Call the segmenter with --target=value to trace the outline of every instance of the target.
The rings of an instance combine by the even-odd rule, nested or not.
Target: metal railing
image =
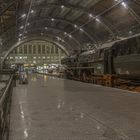
[[[9,81],[7,82],[6,87],[2,93],[1,92],[0,101],[0,140],[8,140],[9,138],[10,122],[10,114],[11,104],[12,94],[13,88],[15,85],[15,76],[16,75],[12,74],[11,73]]]

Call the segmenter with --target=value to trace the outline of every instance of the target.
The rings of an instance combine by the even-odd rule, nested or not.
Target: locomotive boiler
[[[115,42],[113,45],[109,46],[106,48],[102,48],[100,49],[83,52],[79,54],[62,59],[62,64],[66,66],[72,71],[74,76],[80,76],[85,75],[89,76],[91,75],[106,74],[117,75],[130,79],[135,79],[140,80],[140,35],[137,35],[132,37]]]

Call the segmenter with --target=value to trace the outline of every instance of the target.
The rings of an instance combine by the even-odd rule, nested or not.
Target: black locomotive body
[[[128,75],[129,77],[133,77],[137,79],[140,79],[140,36],[135,36],[137,37],[130,38],[126,40],[121,41],[116,43],[112,46],[113,58],[114,67],[116,74],[123,75]]]
[[[62,60],[62,64],[67,66],[73,73],[74,71],[74,76],[81,76],[86,74],[88,76],[92,75],[105,74],[113,74],[122,75],[120,76],[135,78],[140,79],[140,36],[135,36],[130,38],[119,41],[115,43],[107,48],[101,49],[85,52],[82,53],[77,55],[65,58]]]

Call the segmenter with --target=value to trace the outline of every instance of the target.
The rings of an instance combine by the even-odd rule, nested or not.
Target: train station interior
[[[140,140],[140,0],[0,0],[0,140]]]

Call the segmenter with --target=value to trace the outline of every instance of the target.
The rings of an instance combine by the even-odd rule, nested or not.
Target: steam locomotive
[[[125,39],[118,41],[117,41],[110,46],[109,46],[106,48],[100,48],[100,49],[83,52],[72,55],[61,60],[62,65],[65,65],[73,74],[73,76],[83,76],[83,74],[87,76],[98,74],[114,74],[130,79],[135,79],[140,80],[140,35],[135,35],[135,36]]]

